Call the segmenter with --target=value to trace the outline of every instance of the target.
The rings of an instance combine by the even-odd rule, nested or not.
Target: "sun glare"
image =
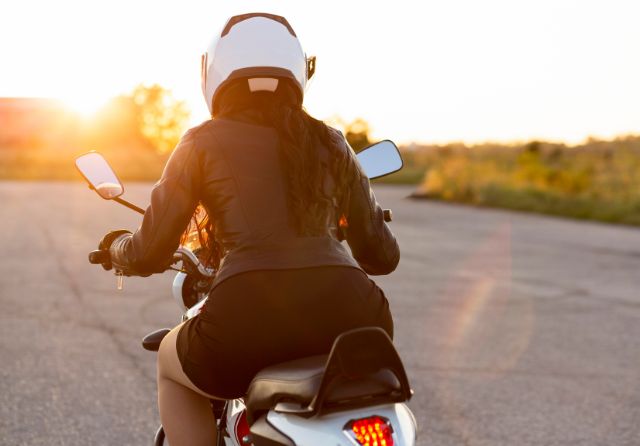
[[[103,97],[80,95],[70,97],[69,96],[62,98],[62,102],[71,110],[84,118],[90,118],[106,104],[107,100]]]

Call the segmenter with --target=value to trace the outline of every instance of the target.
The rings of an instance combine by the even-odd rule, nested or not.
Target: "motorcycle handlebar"
[[[174,262],[181,261],[189,265],[191,269],[197,272],[204,277],[209,278],[213,278],[216,272],[207,268],[201,263],[195,254],[188,249],[181,246],[174,254],[173,258]],[[91,264],[103,264],[110,261],[110,254],[108,250],[94,250],[89,253],[88,259]]]
[[[188,249],[184,247],[179,247],[174,254],[174,261],[181,261],[188,264],[202,276],[208,278],[213,278],[216,272],[207,268],[202,264],[194,253]]]
[[[188,264],[203,277],[208,278],[213,278],[215,275],[215,271],[205,267],[194,253],[185,247],[179,247],[173,255],[174,262],[181,261]],[[108,262],[110,259],[110,255],[108,250],[95,250],[89,253],[89,262],[93,264],[102,264]],[[383,209],[383,215],[384,221],[388,222],[392,221],[392,211],[389,209]]]

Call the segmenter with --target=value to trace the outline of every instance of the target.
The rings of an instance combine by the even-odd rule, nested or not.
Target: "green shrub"
[[[425,148],[422,157],[412,154],[412,160],[419,160],[425,168],[425,176],[414,196],[486,206],[491,206],[595,220],[633,224],[640,224],[640,137],[626,137],[610,141],[589,141],[583,145],[572,147],[535,141],[521,146],[492,145],[488,144],[471,147],[454,145]]]

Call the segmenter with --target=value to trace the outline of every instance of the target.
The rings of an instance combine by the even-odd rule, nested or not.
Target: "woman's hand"
[[[89,254],[89,261],[92,263],[100,263],[103,268],[108,271],[112,269],[113,267],[109,250],[113,242],[119,237],[126,234],[131,234],[131,232],[127,230],[114,230],[116,231],[111,231],[105,235],[99,243],[98,247],[98,251],[94,251]]]

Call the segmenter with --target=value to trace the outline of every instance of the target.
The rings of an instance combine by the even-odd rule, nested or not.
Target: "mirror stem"
[[[114,197],[113,200],[127,207],[128,208],[133,210],[139,213],[144,215],[145,211],[141,208],[119,197]]]

